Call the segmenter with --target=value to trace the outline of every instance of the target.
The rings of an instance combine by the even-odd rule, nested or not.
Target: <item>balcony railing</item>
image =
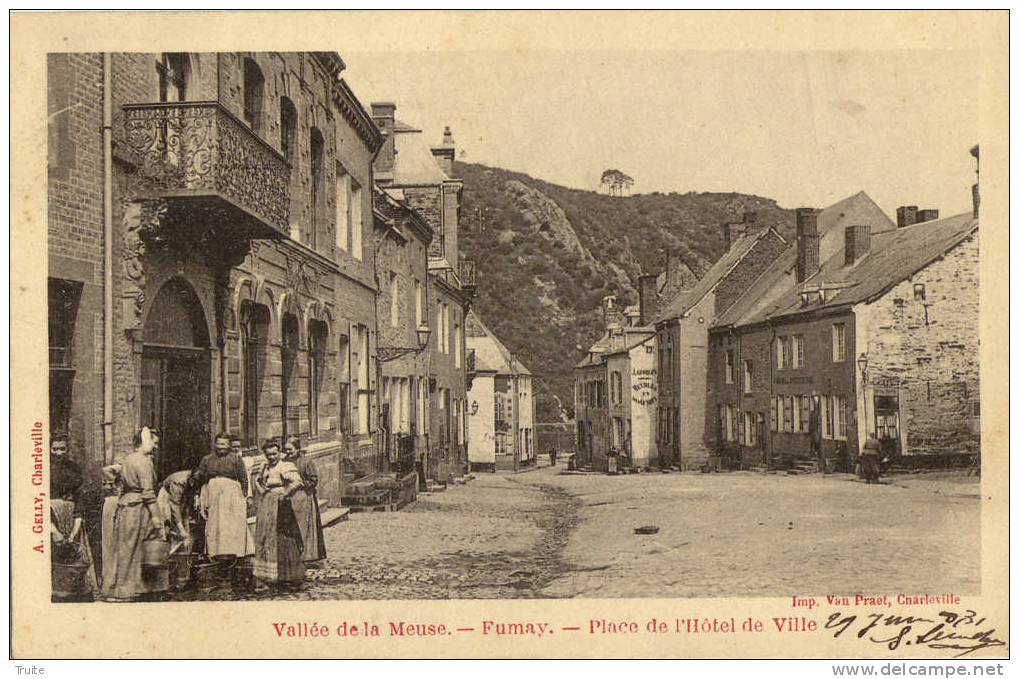
[[[459,276],[463,287],[468,288],[476,288],[476,270],[475,263],[473,260],[461,257],[460,262],[460,267]]]
[[[252,236],[269,237],[289,234],[290,191],[290,166],[284,158],[218,102],[170,102],[166,103],[124,105],[123,110],[127,144],[138,158],[138,171],[162,196],[185,198],[211,198],[225,201],[256,221],[271,227],[272,232],[256,227]]]

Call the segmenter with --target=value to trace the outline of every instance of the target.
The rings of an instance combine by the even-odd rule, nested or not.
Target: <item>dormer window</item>
[[[913,286],[914,301],[922,302],[926,300],[925,284],[918,283]]]

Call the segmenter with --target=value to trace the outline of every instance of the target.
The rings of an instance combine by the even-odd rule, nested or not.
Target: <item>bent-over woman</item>
[[[303,487],[301,477],[296,467],[290,462],[282,461],[278,441],[266,440],[262,449],[267,461],[256,480],[256,489],[259,493],[255,543],[254,576],[265,583],[297,583],[303,580],[305,572],[302,556],[303,544],[300,531],[291,502],[292,495]]]

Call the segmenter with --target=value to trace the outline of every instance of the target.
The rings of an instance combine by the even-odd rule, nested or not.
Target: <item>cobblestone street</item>
[[[562,466],[519,473],[480,474],[466,485],[452,485],[444,492],[424,495],[400,512],[360,513],[326,530],[328,560],[312,571],[300,591],[258,593],[251,598],[312,599],[646,597],[778,596],[865,593],[951,592],[970,595],[979,591],[979,479],[956,473],[902,475],[872,487],[848,475],[654,474],[619,476],[565,473]],[[658,525],[657,535],[636,535],[634,527]],[[198,598],[236,598],[230,592]]]

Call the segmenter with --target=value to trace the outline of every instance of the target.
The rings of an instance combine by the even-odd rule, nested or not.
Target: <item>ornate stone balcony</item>
[[[218,102],[169,102],[123,105],[126,142],[136,159],[141,197],[165,199],[172,207],[179,206],[185,219],[213,218],[222,226],[225,219],[235,236],[251,238],[281,238],[289,234],[290,190],[290,167],[285,158]]]

